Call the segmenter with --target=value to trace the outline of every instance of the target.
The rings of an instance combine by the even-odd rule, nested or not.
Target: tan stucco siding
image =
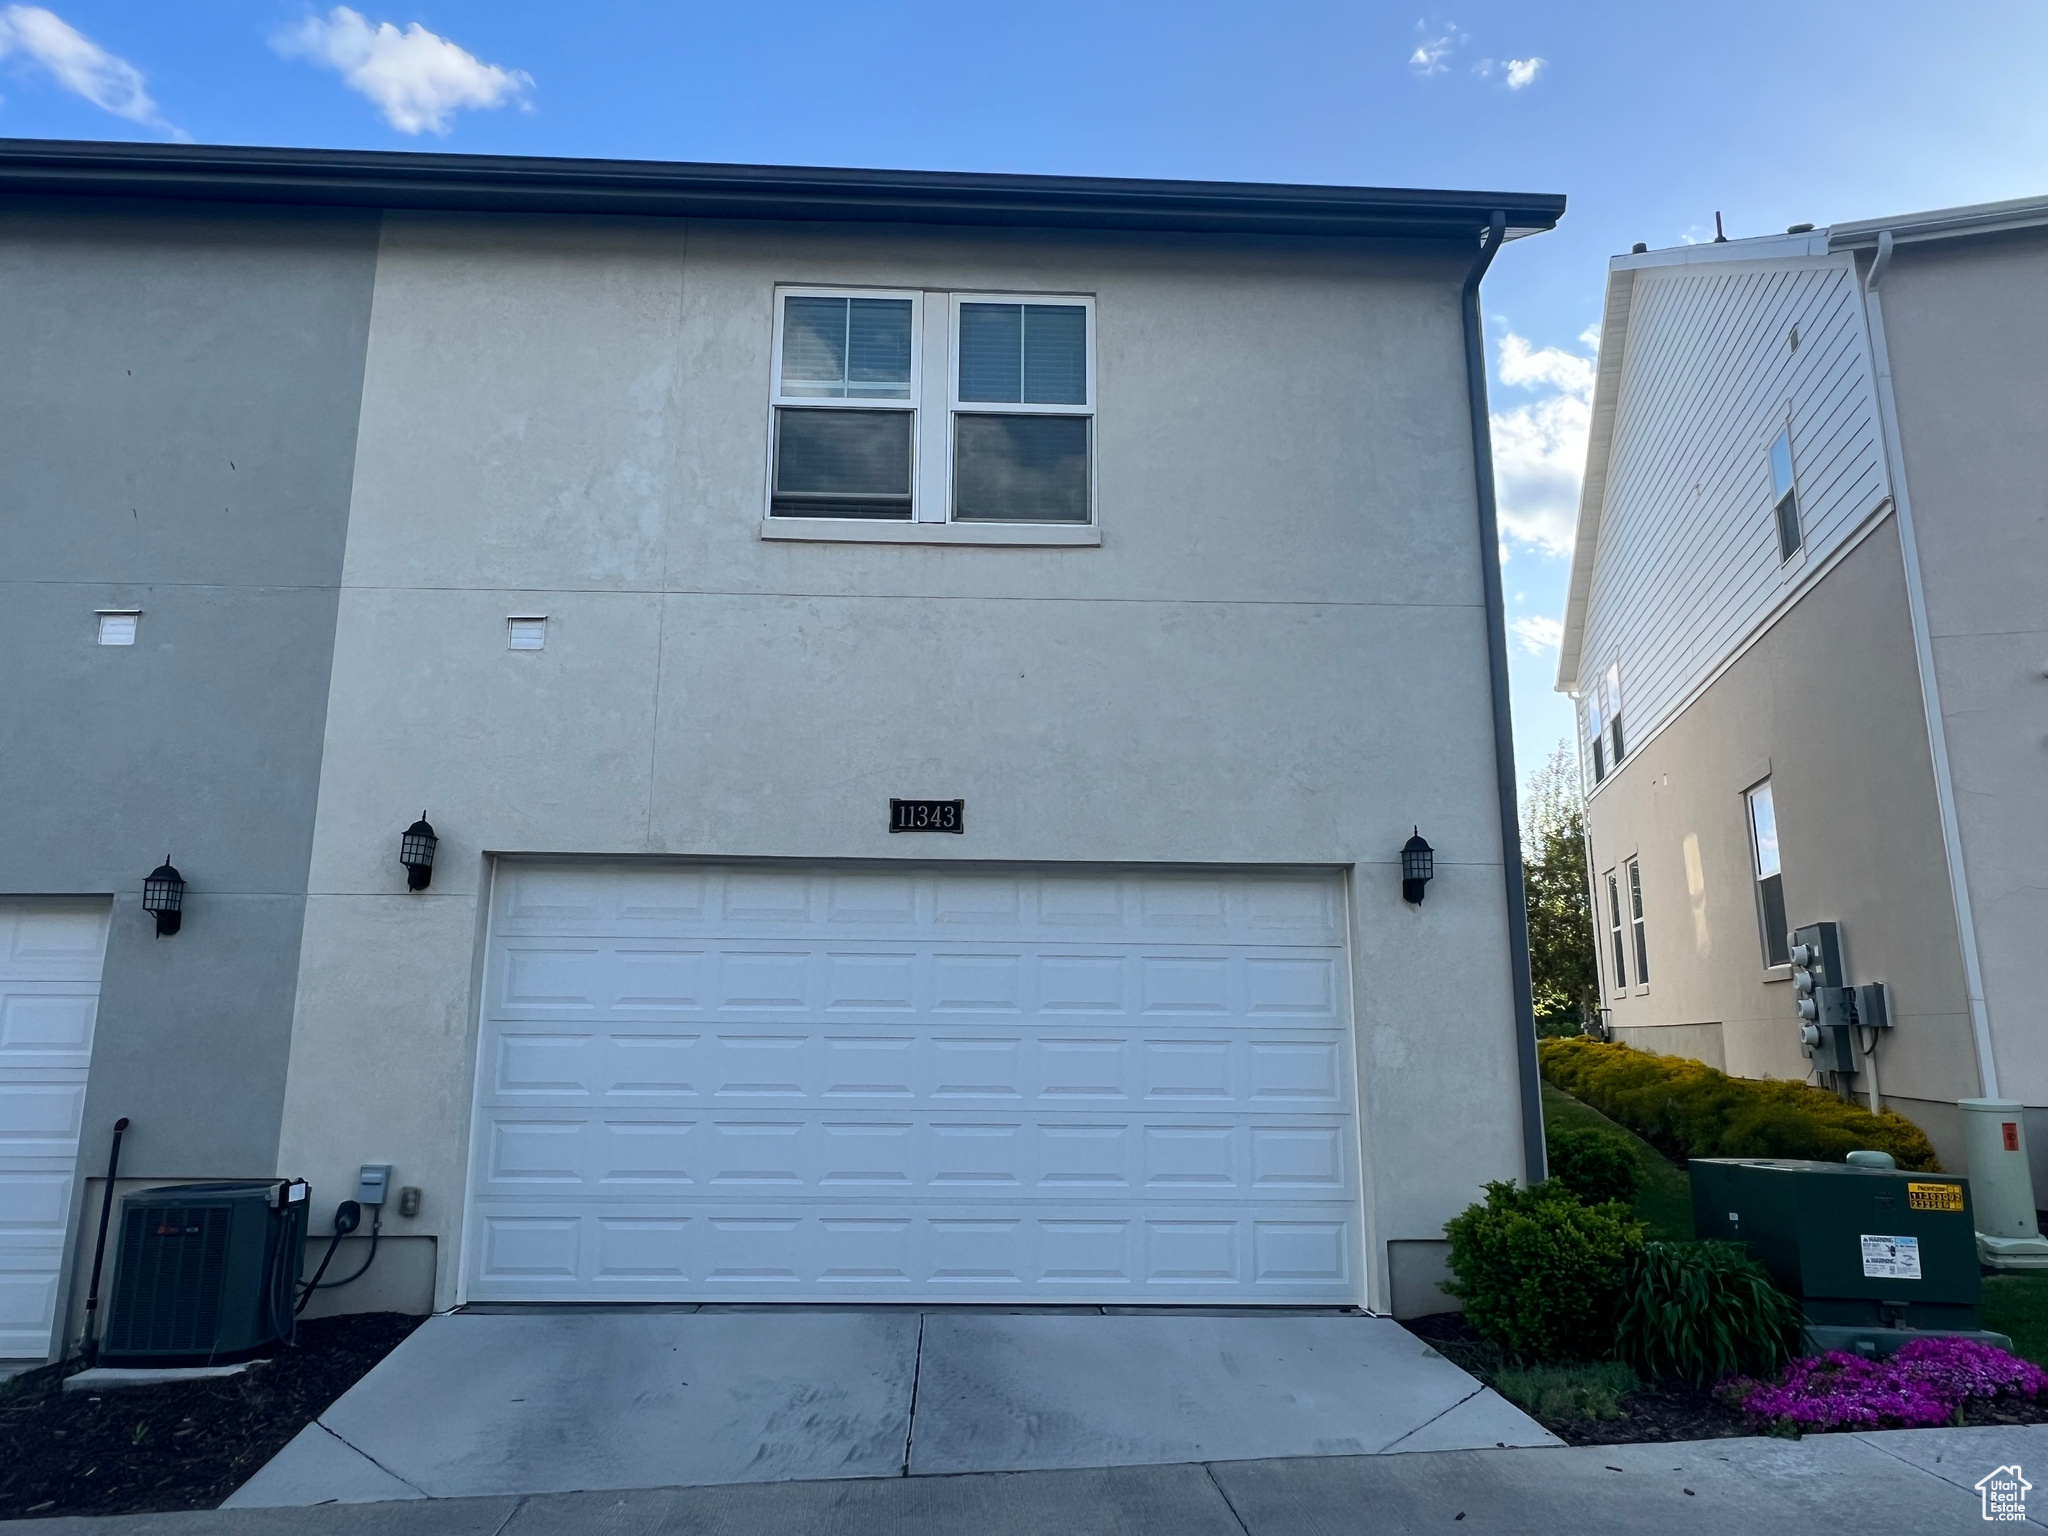
[[[1211,243],[1019,233],[391,216],[380,247],[283,1131],[284,1161],[330,1189],[375,1159],[426,1192],[421,1217],[391,1230],[439,1240],[438,1306],[453,1304],[468,1165],[483,925],[494,855],[1318,867],[1347,871],[1370,1302],[1391,1297],[1388,1243],[1432,1244],[1486,1181],[1518,1173],[1521,1149],[1481,573],[1458,291],[1470,253],[1320,242]],[[939,314],[946,293],[1085,293],[1096,299],[1098,547],[1008,549],[763,539],[776,284],[927,289]],[[962,795],[973,803],[965,836],[907,842],[886,832],[889,796]],[[443,838],[430,891],[406,892],[393,839],[424,806]],[[1439,850],[1427,906],[1405,904],[1393,859],[1418,824]],[[508,651],[510,614],[549,615],[545,650]]]
[[[1764,966],[1744,794],[1768,776],[1775,794],[1789,922],[1840,922],[1852,981],[1888,981],[1898,1025],[1880,1047],[1880,1083],[1887,1097],[1941,1102],[1977,1092],[1976,1069],[1895,525],[1889,516],[1592,796],[1588,815],[1597,886],[1600,890],[1603,991],[1612,1024],[1635,1044],[1710,1060],[1715,1024],[1728,1071],[1742,1076],[1804,1078],[1787,975]],[[1634,856],[1641,864],[1651,965],[1648,985],[1615,990],[1606,938],[1604,874]],[[1894,1106],[1920,1117],[1913,1102]]]
[[[2042,996],[2048,981],[2048,553],[2048,487],[2042,444],[2048,441],[2048,394],[2040,380],[2041,357],[2048,351],[2048,243],[2038,231],[2010,237],[1901,246],[1881,287],[1907,485],[1915,523],[1960,835],[2001,1094],[2034,1106],[2048,1105],[2048,1039]]]

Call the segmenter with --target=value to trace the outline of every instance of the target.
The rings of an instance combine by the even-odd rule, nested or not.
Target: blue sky
[[[609,3],[572,7],[521,0],[448,0],[339,9],[280,0],[54,0],[42,7],[0,2],[0,135],[242,143],[1563,191],[1572,203],[1560,229],[1506,250],[1485,287],[1504,526],[1518,753],[1525,774],[1571,732],[1569,707],[1551,691],[1605,259],[1640,239],[1655,247],[1711,236],[1716,209],[1734,234],[2048,192],[2048,5],[1739,0],[1683,6],[1588,1],[1450,6],[1274,0],[1258,5],[1043,2],[1035,5]]]

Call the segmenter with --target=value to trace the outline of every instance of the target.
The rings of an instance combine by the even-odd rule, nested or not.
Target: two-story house
[[[2040,473],[2048,407],[2037,364],[2048,339],[2048,203],[2037,198],[1616,257],[1610,267],[1592,429],[1558,684],[1578,698],[1604,1007],[1615,1037],[1754,1077],[1811,1078],[1899,1111],[1922,1125],[1948,1168],[1964,1168],[1958,1098],[2001,1097],[2025,1105],[2036,1191],[2048,1190],[2048,1034],[2040,1020],[2048,941],[2048,649],[2048,513]],[[1833,1029],[1810,1056],[1795,995],[1792,931],[1837,923],[1848,983],[1887,983],[1889,1028],[1856,1027],[1850,1071]]]
[[[364,1163],[392,1166],[370,1273],[320,1309],[610,1300],[1321,1304],[1441,1310],[1442,1225],[1491,1179],[1541,1174],[1477,288],[1502,241],[1555,223],[1556,196],[21,142],[0,146],[0,635],[0,891],[0,1355],[37,1356],[75,1330],[112,1122],[130,1119],[120,1184],[304,1174],[314,1185],[316,1243]],[[144,909],[144,879],[167,863],[182,881],[174,933]],[[1435,848],[1430,880],[1400,864],[1417,833]],[[368,1220],[332,1273],[367,1258]]]

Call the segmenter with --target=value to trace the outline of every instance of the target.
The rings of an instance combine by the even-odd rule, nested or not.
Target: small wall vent
[[[131,609],[97,610],[97,643],[104,646],[132,646],[136,641],[140,610]]]

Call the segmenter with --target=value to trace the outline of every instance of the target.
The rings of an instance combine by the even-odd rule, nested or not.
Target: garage
[[[80,1131],[107,933],[108,904],[104,899],[0,899],[0,1360],[45,1359],[51,1346],[69,1214],[78,1162]]]
[[[1170,1304],[1348,1303],[1360,1300],[1359,1175],[1343,878],[1337,872],[596,863],[499,859],[486,950],[461,1293],[467,1301],[816,1300]]]

